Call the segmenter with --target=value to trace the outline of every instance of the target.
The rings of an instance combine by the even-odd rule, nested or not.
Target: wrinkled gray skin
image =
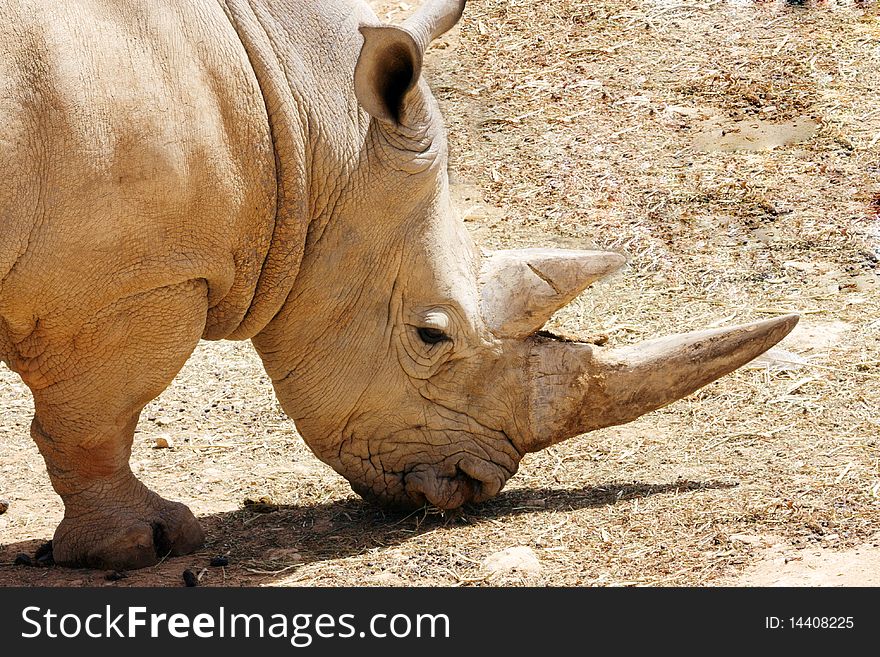
[[[186,506],[163,499],[139,482],[128,467],[133,432],[142,408],[167,386],[201,339],[253,339],[286,412],[316,455],[348,479],[359,494],[393,504],[451,507],[495,495],[515,472],[523,454],[600,426],[624,422],[683,396],[751,359],[786,335],[796,317],[682,336],[610,353],[535,333],[549,316],[598,278],[623,264],[616,254],[543,251],[503,253],[483,259],[449,203],[446,141],[437,104],[419,74],[424,48],[457,21],[464,2],[430,0],[405,28],[359,29],[380,23],[360,0],[233,0],[180,3],[170,0],[84,0],[74,3],[0,0],[0,300],[0,356],[33,391],[36,411],[32,431],[66,511],[53,539],[57,563],[135,569],[202,544],[202,529]]]

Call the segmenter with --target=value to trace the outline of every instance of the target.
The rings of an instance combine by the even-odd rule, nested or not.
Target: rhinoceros
[[[313,452],[348,480],[356,493],[389,505],[451,508],[497,495],[525,455],[597,428],[623,423],[674,401],[759,356],[794,328],[796,316],[680,335],[615,349],[560,338],[541,330],[550,317],[597,280],[625,264],[618,253],[545,249],[480,252],[450,202],[446,137],[438,106],[420,72],[428,44],[458,23],[465,0],[428,0],[401,26],[383,25],[363,0],[82,0],[74,2],[0,0],[0,357],[30,388],[36,405],[31,431],[66,511],[52,542],[57,563],[107,568],[137,568],[198,549],[205,537],[192,511],[149,490],[128,468],[134,430],[142,409],[170,383],[201,339],[252,340],[282,405]]]

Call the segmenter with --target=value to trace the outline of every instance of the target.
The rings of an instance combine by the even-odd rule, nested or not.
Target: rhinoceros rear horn
[[[461,17],[466,0],[428,0],[401,28],[390,26],[361,26],[360,31],[364,38],[364,44],[355,68],[354,80],[356,97],[363,108],[372,116],[386,122],[399,123],[407,94],[414,88],[420,76],[424,52],[433,40],[452,28]]]
[[[465,0],[427,0],[413,16],[404,23],[404,27],[413,34],[423,54],[431,42],[454,27],[462,15],[465,7]]]
[[[480,278],[482,315],[493,335],[508,338],[522,338],[537,332],[555,312],[566,305],[593,283],[619,269],[626,261],[623,255],[612,252],[533,248],[527,249],[493,251],[484,260]]]

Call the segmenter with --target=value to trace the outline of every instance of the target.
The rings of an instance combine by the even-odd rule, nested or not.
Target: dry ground
[[[200,553],[166,561],[113,584],[100,571],[11,566],[14,557],[49,540],[62,512],[28,432],[32,402],[14,374],[0,371],[0,495],[12,503],[0,520],[0,585],[180,585],[184,567],[202,574],[202,585],[555,585],[880,584],[880,345],[880,269],[880,21],[876,2],[815,2],[799,8],[771,1],[482,0],[471,2],[461,26],[432,50],[427,72],[449,123],[456,194],[476,239],[485,246],[552,245],[612,248],[630,256],[627,270],[584,295],[554,320],[555,326],[621,344],[660,334],[799,311],[803,322],[775,356],[625,427],[606,429],[530,457],[497,499],[445,515],[429,508],[410,515],[390,515],[358,499],[341,479],[312,456],[284,417],[249,344],[204,342],[168,391],[145,410],[134,444],[133,469],[162,495],[188,503],[207,528],[208,542]],[[699,133],[745,120],[776,124],[793,119],[817,123],[806,140],[769,150],[701,151]],[[516,570],[489,570],[485,558],[512,546],[528,546],[538,560]],[[398,21],[411,9],[403,3],[373,2],[382,15]],[[265,497],[279,507],[257,514],[242,502]],[[228,568],[206,568],[210,556],[228,554]],[[173,439],[173,449],[151,449],[159,435]]]

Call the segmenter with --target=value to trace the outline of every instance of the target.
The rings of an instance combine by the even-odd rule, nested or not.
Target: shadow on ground
[[[548,488],[508,491],[483,504],[444,513],[426,507],[410,513],[389,512],[358,498],[350,498],[316,505],[261,507],[263,512],[255,512],[252,505],[236,511],[207,515],[200,518],[207,535],[205,548],[193,554],[164,560],[156,566],[126,573],[122,580],[107,580],[108,572],[103,570],[12,565],[18,554],[34,555],[50,536],[0,546],[0,586],[183,586],[182,572],[187,568],[197,573],[208,567],[212,557],[226,555],[230,563],[225,569],[211,568],[211,585],[242,586],[262,585],[289,576],[293,570],[310,563],[356,556],[371,550],[394,547],[423,534],[442,530],[454,530],[456,526],[472,526],[509,516],[596,508],[654,495],[693,493],[701,490],[733,488],[737,484],[727,482],[678,480],[671,483],[614,482],[580,489],[560,489]],[[223,577],[213,576],[219,570]]]

